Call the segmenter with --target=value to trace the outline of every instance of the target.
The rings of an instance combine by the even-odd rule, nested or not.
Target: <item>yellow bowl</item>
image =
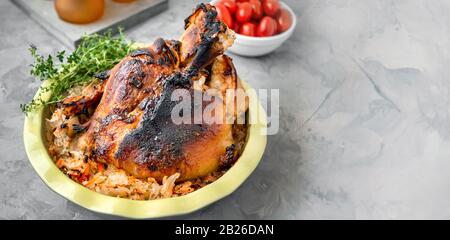
[[[24,129],[24,142],[27,155],[33,167],[41,178],[51,189],[72,202],[95,212],[131,218],[157,218],[191,213],[204,207],[230,194],[238,188],[254,170],[262,157],[265,149],[267,139],[265,133],[267,124],[265,111],[260,104],[256,95],[250,95],[249,120],[256,120],[254,124],[249,124],[247,141],[243,153],[232,168],[216,181],[194,192],[184,196],[154,200],[132,200],[107,196],[88,189],[72,180],[59,170],[48,153],[45,142],[44,109],[37,110],[31,113],[25,118]],[[241,79],[242,84],[246,90],[251,87]],[[45,93],[41,97],[48,99],[52,93]],[[42,85],[48,85],[47,81]]]

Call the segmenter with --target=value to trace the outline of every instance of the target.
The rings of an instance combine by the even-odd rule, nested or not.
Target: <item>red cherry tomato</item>
[[[277,0],[263,0],[262,6],[263,6],[264,13],[269,16],[275,16],[277,14],[280,7],[279,6],[279,1]]]
[[[234,23],[234,28],[233,29],[235,33],[239,33],[240,27],[239,23],[237,22]]]
[[[254,23],[248,22],[246,23],[244,23],[240,28],[240,34],[248,36],[250,36],[254,37],[256,33],[256,25]]]
[[[231,14],[234,14],[236,12],[237,8],[237,6],[234,0],[222,0],[219,2],[226,6],[227,8]]]
[[[236,21],[243,23],[247,22],[251,19],[252,15],[252,7],[250,3],[246,2],[245,2],[238,5],[238,9],[236,12]]]
[[[268,16],[266,16],[262,18],[258,25],[256,35],[260,37],[266,37],[274,35],[277,31],[277,22],[272,18]]]
[[[232,16],[224,4],[220,3],[219,3],[215,5],[217,13],[218,13],[217,16],[218,19],[223,21],[229,28],[233,29],[234,25]]]
[[[286,31],[287,30],[288,30],[292,23],[292,20],[291,15],[289,11],[285,9],[281,9],[277,16],[276,20],[277,22],[277,29],[278,33],[281,33]]]
[[[248,2],[250,0],[235,0],[240,3],[244,2]]]
[[[262,6],[260,0],[249,0],[249,2],[252,6],[253,14],[253,19],[258,20],[262,18],[263,14]]]

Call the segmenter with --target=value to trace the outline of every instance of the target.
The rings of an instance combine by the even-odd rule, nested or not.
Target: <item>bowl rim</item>
[[[293,21],[292,22],[291,26],[284,32],[272,36],[266,37],[256,37],[246,36],[235,32],[236,38],[239,38],[240,40],[244,40],[256,42],[271,42],[282,39],[287,38],[292,34],[296,26],[297,22],[297,17],[295,13],[290,6],[282,1],[279,1],[282,7],[290,12]],[[213,4],[221,0],[211,0],[210,3]]]
[[[266,129],[267,123],[266,114],[256,95],[249,94],[249,119],[257,119],[256,124],[248,124],[248,137],[244,150],[234,166],[229,169],[221,178],[210,184],[187,195],[170,198],[153,200],[132,200],[104,195],[89,189],[72,180],[59,170],[49,155],[44,141],[45,132],[43,127],[44,119],[44,108],[33,111],[25,117],[23,135],[25,149],[30,163],[41,179],[50,189],[66,199],[82,207],[98,213],[123,217],[139,219],[159,218],[187,214],[196,211],[213,203],[227,196],[236,190],[250,175],[255,169],[263,156],[267,142]],[[252,89],[246,82],[240,79],[245,90]],[[46,92],[40,96],[47,100],[52,93]],[[42,86],[48,86],[49,82],[45,80]],[[40,87],[35,96],[41,93]]]

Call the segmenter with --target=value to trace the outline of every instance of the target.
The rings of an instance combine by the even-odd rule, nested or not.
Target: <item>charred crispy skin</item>
[[[136,129],[125,136],[114,155],[116,163],[129,172],[141,177],[149,176],[159,179],[177,172],[181,173],[181,180],[205,175],[217,169],[220,164],[220,158],[226,154],[226,148],[233,144],[231,124],[174,124],[171,120],[171,112],[177,102],[171,101],[171,95],[174,90],[185,89],[193,95],[195,91],[191,87],[190,76],[183,73],[177,73],[167,78],[160,96],[155,99],[151,99],[143,106],[143,114]],[[190,105],[191,112],[190,116],[194,116],[194,106]],[[211,103],[205,101],[204,105]]]
[[[58,107],[63,108],[65,116],[72,116],[80,114],[88,114],[89,109],[97,105],[101,98],[103,93],[103,84],[90,84],[84,88],[80,95],[65,98],[64,100],[58,103]]]
[[[185,19],[185,31],[180,39],[182,43],[180,51],[181,64],[187,68],[197,69],[198,70],[209,64],[216,57],[223,54],[227,48],[233,44],[234,38],[234,34],[230,33],[226,26],[223,22],[216,20],[217,14],[214,7],[208,5],[200,4],[196,9],[192,15]]]
[[[221,21],[216,20],[217,13],[213,6],[200,4],[185,22],[185,32],[179,41],[166,41],[158,38],[151,46],[133,52],[112,69],[101,90],[92,95],[92,99],[101,98],[84,132],[77,139],[77,147],[96,160],[112,164],[137,177],[152,177],[158,180],[177,172],[181,173],[179,181],[203,176],[233,162],[236,157],[236,150],[232,124],[204,123],[176,124],[171,121],[171,113],[177,102],[171,100],[173,91],[182,89],[193,95],[197,92],[212,88],[218,90],[219,94],[210,98],[224,99],[226,89],[239,89],[237,76],[231,59],[222,53],[233,43],[234,36]],[[77,104],[62,106],[73,113],[78,112]],[[225,113],[214,113],[221,118],[230,117]],[[238,111],[231,111],[232,115],[242,114],[245,108]],[[201,103],[203,108],[213,100]],[[218,101],[213,104],[224,104],[224,101]]]

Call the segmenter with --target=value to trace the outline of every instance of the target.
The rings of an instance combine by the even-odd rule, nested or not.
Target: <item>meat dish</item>
[[[49,150],[59,168],[72,179],[93,190],[108,195],[133,199],[154,199],[187,194],[216,180],[237,160],[245,145],[246,125],[235,121],[246,113],[248,106],[247,100],[237,106],[234,102],[235,98],[227,97],[227,90],[243,90],[231,58],[223,53],[233,44],[234,32],[218,19],[215,7],[208,4],[199,4],[185,21],[185,30],[179,40],[166,40],[158,38],[149,46],[135,50],[110,70],[97,74],[95,80],[88,85],[72,89],[66,98],[55,105],[52,114],[47,123]],[[208,121],[204,115],[199,123],[195,118],[197,109],[204,111],[211,105],[224,111],[214,111],[210,118],[219,119],[223,121]],[[199,105],[193,100],[183,105],[172,98],[178,92],[187,93],[191,100],[199,93],[203,96]],[[181,106],[183,110],[179,116],[187,122],[180,123],[173,122],[173,113]]]

